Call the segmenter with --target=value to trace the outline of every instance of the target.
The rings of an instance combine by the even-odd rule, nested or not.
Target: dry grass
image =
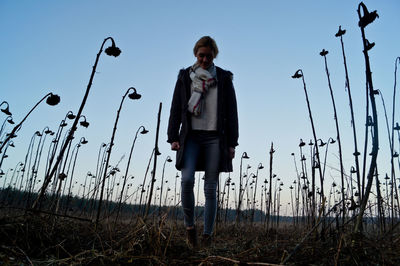
[[[232,224],[218,226],[216,232],[213,243],[211,247],[192,250],[186,245],[184,227],[180,222],[169,221],[166,216],[161,217],[161,221],[149,221],[145,222],[139,218],[135,223],[127,224],[120,223],[114,226],[113,222],[103,222],[96,231],[94,224],[67,218],[44,215],[17,216],[7,216],[0,219],[0,259],[4,264],[17,265],[23,264],[32,265],[75,265],[79,264],[92,265],[128,264],[133,265],[234,265],[269,265],[280,264],[293,250],[308,231],[304,229],[296,229],[290,226],[283,227],[278,230],[265,231],[261,225],[242,224],[238,227]],[[384,238],[355,236],[351,234],[343,234],[339,235],[332,231],[325,240],[318,239],[316,234],[306,240],[299,250],[292,256],[287,264],[292,265],[400,265],[400,260],[400,232],[393,232]]]

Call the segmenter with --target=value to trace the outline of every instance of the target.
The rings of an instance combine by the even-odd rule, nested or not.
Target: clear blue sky
[[[154,142],[158,104],[163,103],[159,145],[161,154],[157,171],[158,182],[166,156],[176,157],[165,140],[171,97],[179,69],[195,63],[191,48],[200,36],[209,35],[216,39],[220,52],[215,64],[233,72],[239,110],[240,136],[232,177],[237,183],[241,153],[246,151],[251,159],[246,161],[253,172],[260,162],[268,166],[269,146],[274,141],[275,154],[273,171],[285,182],[283,198],[288,199],[288,185],[296,178],[291,152],[298,154],[299,139],[310,140],[312,136],[303,89],[301,81],[290,79],[297,69],[302,68],[305,75],[318,138],[336,137],[333,113],[323,60],[319,53],[323,48],[329,51],[328,61],[342,135],[345,167],[347,173],[353,164],[353,143],[347,94],[344,87],[344,70],[339,39],[334,36],[340,24],[347,31],[344,37],[360,147],[364,143],[365,103],[365,72],[361,37],[356,10],[359,2],[346,0],[331,1],[96,1],[20,1],[2,0],[0,4],[0,31],[2,35],[0,73],[0,100],[8,101],[15,121],[20,121],[34,104],[49,91],[61,95],[61,103],[54,107],[41,104],[25,123],[14,141],[17,148],[11,150],[2,167],[4,171],[23,160],[32,134],[46,126],[55,131],[68,110],[77,112],[84,94],[96,55],[104,38],[112,36],[123,53],[117,58],[102,55],[84,113],[90,123],[87,129],[79,127],[75,140],[83,136],[90,142],[80,149],[75,175],[82,182],[87,171],[95,172],[98,149],[101,143],[110,141],[113,125],[122,96],[129,87],[134,86],[143,97],[140,101],[125,101],[118,126],[111,164],[115,164],[125,155],[119,167],[125,169],[131,143],[137,128],[143,124],[151,133],[139,137],[136,144],[130,173],[135,176],[134,187],[142,180]],[[376,1],[364,1],[370,11],[377,10],[380,18],[366,28],[367,39],[376,43],[370,54],[374,85],[384,93],[387,110],[391,110],[394,78],[393,74],[395,57],[400,56],[399,16],[400,2],[396,0]],[[381,145],[378,166],[382,174],[388,172],[389,150],[381,100],[377,97],[379,117]],[[339,168],[337,146],[331,145],[327,164]],[[171,163],[166,168],[166,178],[172,183],[177,172]],[[327,168],[327,183],[339,179],[339,172]],[[268,167],[259,173],[263,180],[268,174]],[[6,116],[0,113],[1,123]]]

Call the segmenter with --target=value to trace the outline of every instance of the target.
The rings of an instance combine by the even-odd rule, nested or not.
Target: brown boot
[[[187,244],[188,244],[190,248],[196,248],[197,246],[197,235],[196,228],[194,227],[190,229],[187,229]]]

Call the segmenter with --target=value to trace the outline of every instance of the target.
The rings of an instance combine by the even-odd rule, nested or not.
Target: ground
[[[2,215],[0,222],[0,264],[11,265],[140,265],[274,265],[283,263],[290,256],[285,265],[400,265],[400,231],[396,230],[388,230],[386,234],[374,235],[370,234],[356,235],[346,231],[338,233],[332,229],[327,229],[323,237],[319,232],[313,232],[305,238],[310,229],[306,227],[296,227],[290,224],[284,224],[277,228],[266,230],[264,224],[259,223],[253,224],[243,222],[238,226],[232,223],[218,223],[211,247],[194,249],[188,247],[185,240],[185,231],[182,223],[165,216],[150,218],[145,221],[141,218],[115,223],[114,219],[102,220],[97,227],[93,222],[44,214],[11,214]],[[201,232],[201,223],[198,228]]]

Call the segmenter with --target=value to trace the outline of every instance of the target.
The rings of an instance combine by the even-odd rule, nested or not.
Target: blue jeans
[[[194,226],[194,212],[195,202],[193,188],[194,189],[196,165],[200,155],[200,153],[204,161],[205,170],[204,183],[205,206],[204,215],[204,229],[203,234],[211,235],[213,230],[216,215],[217,205],[216,190],[218,182],[219,172],[219,159],[220,153],[218,132],[198,131],[190,132],[184,149],[183,158],[183,166],[181,170],[182,176],[181,185],[182,189],[181,194],[181,198],[184,215],[184,219],[186,227],[190,227]]]

